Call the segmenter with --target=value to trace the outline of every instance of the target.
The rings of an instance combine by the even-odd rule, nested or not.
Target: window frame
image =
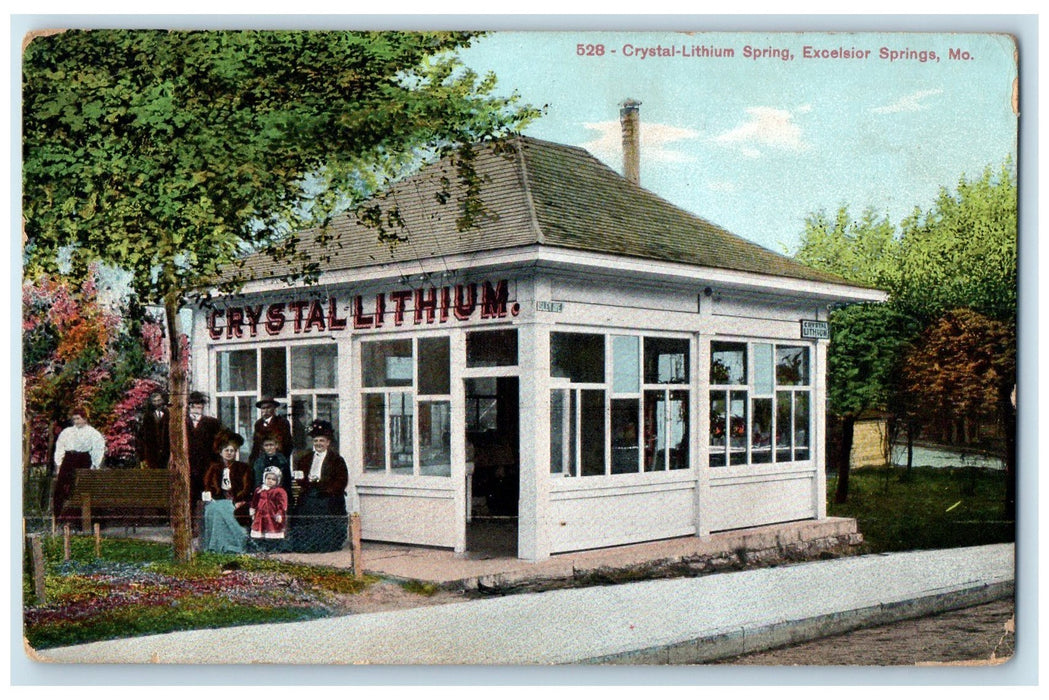
[[[735,471],[750,472],[756,469],[788,469],[811,465],[815,457],[815,447],[812,443],[816,387],[816,345],[796,339],[719,337],[709,340],[707,367],[703,369],[707,377],[705,407],[709,426],[705,465],[716,474],[727,475]],[[744,345],[744,383],[715,384],[713,374],[715,345]],[[802,349],[805,354],[805,383],[780,384],[778,378],[778,351],[787,348]],[[756,407],[758,401],[769,401],[769,419],[768,460],[754,461],[754,454],[766,450],[755,443]],[[779,416],[779,399],[780,395],[789,396],[789,413],[790,459],[781,459],[780,452],[784,447],[778,442]],[[743,393],[743,450],[733,447],[733,398]],[[808,402],[805,431],[807,445],[798,447],[794,442],[797,430],[797,397],[800,393],[806,395]],[[714,404],[716,400],[724,404],[724,445],[714,444],[715,417]],[[771,361],[767,371],[771,373],[770,382],[767,386],[759,375],[758,352],[763,345],[768,347]],[[743,458],[733,462],[733,454],[742,454]]]
[[[367,479],[388,479],[398,481],[414,479],[425,480],[435,479],[447,484],[452,475],[453,401],[455,344],[451,332],[425,334],[368,336],[358,339],[357,388],[361,409],[359,437],[361,441],[361,457],[355,468],[357,474]],[[411,349],[412,378],[410,384],[398,384],[379,386],[367,386],[365,380],[365,363],[366,345],[371,344],[397,341],[409,341]],[[446,405],[444,412],[448,424],[447,465],[442,464],[442,473],[423,474],[422,448],[424,443],[420,428],[423,417],[422,404],[431,404],[430,420],[433,416],[433,405]],[[420,393],[420,342],[442,339],[448,347],[447,393]],[[394,466],[392,430],[395,422],[391,407],[394,395],[406,396],[410,403],[412,464],[410,474]],[[369,397],[382,396],[383,426],[383,468],[368,468],[368,454],[370,419],[368,406]]]

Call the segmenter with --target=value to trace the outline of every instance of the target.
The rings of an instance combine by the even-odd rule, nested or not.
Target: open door
[[[467,554],[478,557],[517,556],[517,529],[520,471],[519,436],[520,425],[519,382],[517,377],[495,377],[476,377],[465,379],[466,428],[467,452],[473,455],[473,472],[470,477],[469,500],[467,507],[466,544]]]

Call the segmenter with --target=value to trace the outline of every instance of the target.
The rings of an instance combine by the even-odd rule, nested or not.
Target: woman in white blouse
[[[78,407],[70,411],[71,426],[62,430],[56,442],[54,460],[57,470],[52,499],[52,513],[60,521],[76,522],[76,514],[71,510],[67,512],[65,505],[71,494],[75,481],[76,469],[100,469],[105,452],[105,441],[101,433],[90,425],[86,409]]]

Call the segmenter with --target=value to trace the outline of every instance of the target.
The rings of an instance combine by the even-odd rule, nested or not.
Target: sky
[[[929,210],[942,186],[952,190],[961,177],[974,178],[1017,154],[1017,119],[1011,101],[1016,69],[1012,39],[1002,34],[746,33],[496,32],[478,40],[460,56],[473,70],[495,72],[502,94],[516,90],[527,104],[547,107],[544,115],[523,130],[526,135],[585,148],[616,171],[622,172],[619,107],[626,98],[641,101],[641,185],[674,204],[777,252],[796,252],[807,216],[821,210],[831,214],[845,204],[856,218],[868,207],[897,224],[917,207]],[[678,49],[668,57],[640,49]]]

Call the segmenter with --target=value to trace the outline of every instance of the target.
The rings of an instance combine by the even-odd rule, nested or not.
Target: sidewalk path
[[[863,556],[722,574],[510,596],[385,613],[365,614],[304,622],[181,632],[34,652],[39,661],[86,663],[255,663],[371,664],[479,664],[692,663],[827,635],[859,627],[962,607],[1010,595],[1014,578],[1014,546],[1010,544],[966,548]]]

